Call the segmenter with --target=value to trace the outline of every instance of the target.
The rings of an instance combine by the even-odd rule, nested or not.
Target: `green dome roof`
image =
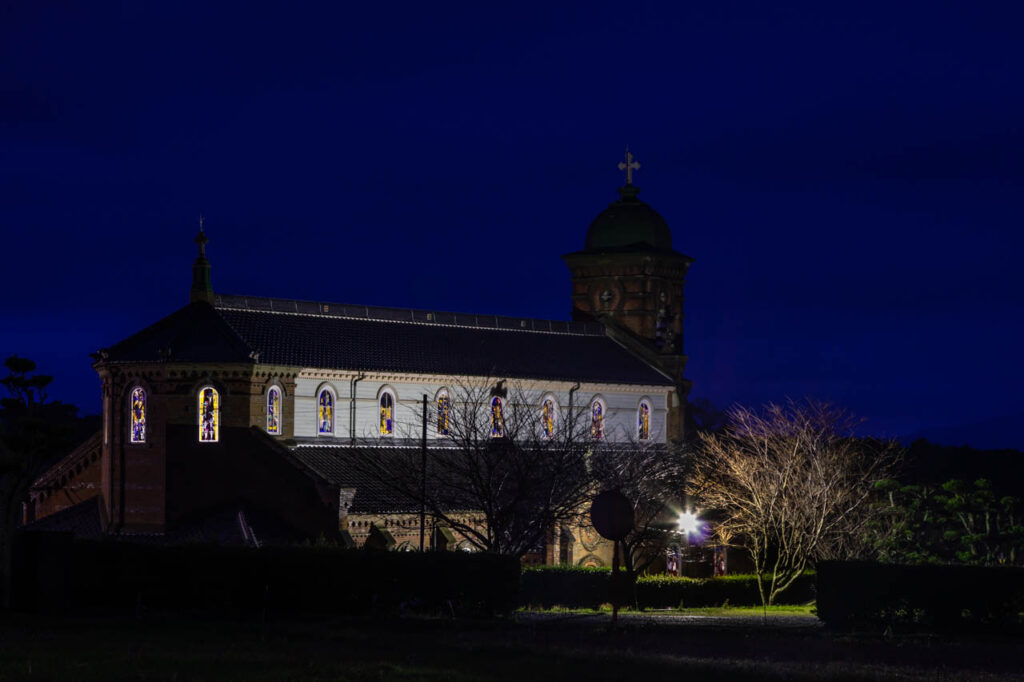
[[[597,250],[621,247],[641,243],[660,249],[672,250],[671,232],[665,220],[650,206],[637,198],[639,189],[631,184],[618,189],[621,198],[611,204],[593,220],[587,233],[585,245],[586,250]]]

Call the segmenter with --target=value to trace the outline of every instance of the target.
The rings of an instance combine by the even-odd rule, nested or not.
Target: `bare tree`
[[[760,413],[740,406],[729,410],[729,423],[722,433],[700,433],[701,446],[695,462],[695,485],[705,507],[722,514],[716,530],[719,541],[737,540],[751,556],[763,605],[770,605],[815,559],[830,552],[840,552],[848,537],[859,533],[871,510],[870,499],[874,483],[887,477],[899,454],[894,443],[854,438],[852,431],[858,422],[841,409],[811,400],[799,404],[791,401],[784,405],[768,404]]]
[[[539,545],[551,530],[577,521],[595,489],[589,470],[589,460],[603,444],[591,437],[589,416],[585,408],[560,405],[550,433],[542,425],[542,393],[518,382],[507,387],[501,380],[452,381],[447,434],[430,442],[424,484],[419,449],[393,447],[383,440],[350,450],[350,466],[415,505],[423,504],[430,517],[462,535],[481,550],[520,557]],[[436,429],[438,416],[431,406],[431,429]],[[418,428],[410,428],[407,437],[418,437]]]
[[[620,490],[633,504],[634,529],[622,542],[624,568],[632,581],[662,555],[674,535],[676,518],[685,507],[690,450],[685,446],[677,444],[644,443],[629,439],[617,446],[607,447],[592,458],[592,472],[600,488]]]

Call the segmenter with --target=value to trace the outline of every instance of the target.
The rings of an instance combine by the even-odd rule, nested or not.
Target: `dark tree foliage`
[[[1024,565],[1024,504],[1019,497],[996,495],[989,480],[979,479],[972,484],[959,480],[951,480],[939,485],[903,485],[893,479],[878,482],[876,489],[881,497],[875,506],[879,511],[868,530],[868,536],[880,560],[897,563],[959,563],[981,565]]]
[[[987,479],[997,495],[1017,495],[1020,490],[1020,482],[1024,480],[1024,452],[1017,450],[982,450],[964,445],[949,446],[932,443],[924,439],[915,440],[907,449],[905,459],[898,478],[902,483],[937,487],[950,480],[974,481],[978,479]]]
[[[15,355],[6,359],[7,376],[0,381],[10,395],[0,399],[0,605],[9,604],[9,583],[13,534],[20,523],[22,512],[22,503],[26,501],[31,484],[53,459],[66,454],[75,445],[81,426],[77,407],[57,401],[49,401],[46,390],[53,380],[51,376],[35,373],[36,365],[32,360]]]
[[[699,433],[720,433],[728,425],[728,416],[727,412],[719,408],[706,399],[695,399],[688,402],[686,409],[686,431],[689,440],[695,440]]]

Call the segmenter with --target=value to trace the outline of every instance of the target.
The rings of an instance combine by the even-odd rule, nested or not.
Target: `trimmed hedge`
[[[713,607],[725,604],[736,606],[761,606],[755,575],[731,575],[715,578],[700,579],[670,576],[645,576],[638,579],[636,585],[636,600],[641,608]],[[610,602],[610,568],[555,567],[537,567],[523,570],[520,593],[522,604],[528,607],[541,607],[598,608],[601,604]],[[806,573],[780,595],[776,604],[803,604],[815,599],[815,579],[813,573]],[[623,584],[620,598],[625,605],[633,602],[624,571],[620,578]]]
[[[268,547],[260,549],[202,544],[178,546],[149,546],[119,542],[54,541],[50,538],[24,538],[18,565],[20,607],[30,609],[125,609],[146,608],[210,612],[239,617],[260,617],[279,614],[320,613],[340,616],[396,613],[405,608],[435,609],[462,615],[495,615],[508,613],[518,605],[519,562],[509,557],[458,552],[411,553],[311,547]],[[45,582],[33,578],[43,569],[50,576]]]
[[[671,576],[640,577],[637,582],[637,598],[641,608],[713,607],[727,604],[733,606],[758,606],[762,604],[755,574],[741,575],[737,574],[705,579],[694,579]],[[775,603],[780,605],[809,603],[815,599],[815,579],[813,574],[805,573],[777,597]]]
[[[817,615],[829,626],[844,629],[902,626],[917,629],[945,631],[1018,628],[1022,625],[1020,615],[1024,610],[1024,568],[953,565],[902,565],[867,562],[823,562],[818,566]]]

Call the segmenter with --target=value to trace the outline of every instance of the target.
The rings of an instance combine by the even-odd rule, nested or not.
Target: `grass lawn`
[[[782,615],[787,616],[815,616],[815,607],[813,603],[803,605],[774,605],[767,608],[744,606],[740,607],[734,606],[708,607],[668,609],[646,609],[641,611],[624,608],[620,609],[620,614],[627,615],[635,614],[652,615],[692,615],[724,617],[737,616],[763,616],[766,612],[769,617]],[[545,610],[535,609],[520,609],[520,613],[567,613],[584,615],[598,613],[611,613],[611,605],[603,604],[599,610],[557,607]]]
[[[786,628],[762,625],[703,628],[698,619],[674,623],[668,618],[643,618],[610,632],[607,617],[461,622],[429,619],[271,622],[267,624],[152,614],[141,622],[130,618],[52,618],[0,615],[0,682],[92,680],[235,680],[253,682],[276,680],[432,680],[531,680],[652,680],[656,679],[721,680],[821,680],[934,679],[938,670],[945,680],[1013,679],[998,676],[1015,669],[1002,642],[890,644],[885,642],[834,639],[818,627]]]

